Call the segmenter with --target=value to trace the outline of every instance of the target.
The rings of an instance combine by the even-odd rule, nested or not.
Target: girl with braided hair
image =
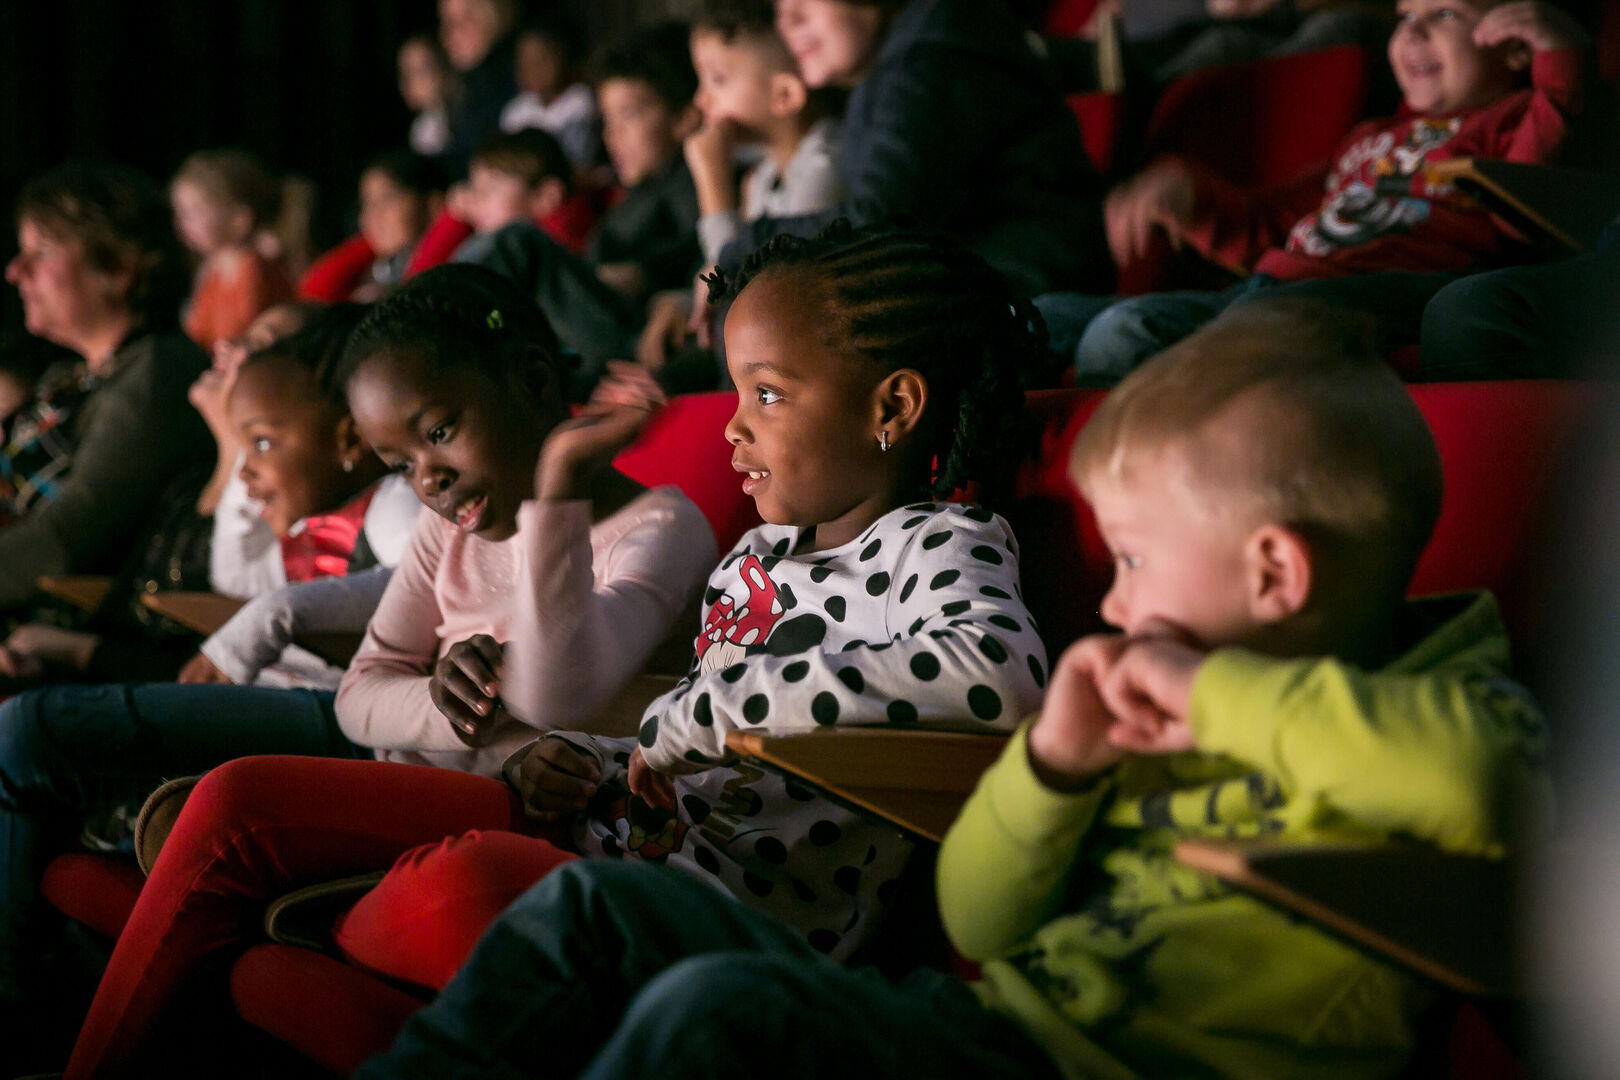
[[[736,295],[725,329],[728,362],[739,396],[727,433],[739,479],[768,523],[746,534],[712,573],[688,677],[649,706],[634,739],[553,730],[495,763],[512,787],[463,773],[354,762],[248,758],[204,777],[181,815],[109,968],[68,1075],[115,1075],[162,1006],[152,987],[170,986],[257,914],[250,902],[325,877],[395,866],[337,925],[336,946],[351,962],[394,979],[436,988],[446,984],[499,911],[552,869],[581,853],[664,863],[785,920],[800,942],[842,959],[871,934],[912,849],[907,838],[728,754],[723,743],[729,730],[804,731],[831,724],[925,724],[1007,731],[1037,705],[1045,678],[1045,652],[1018,594],[1017,546],[1006,523],[985,508],[938,501],[970,487],[993,497],[1004,474],[1020,395],[1006,361],[1042,347],[1038,319],[979,258],[930,233],[838,227],[814,239],[779,238],[722,287]],[[358,365],[349,388],[355,416],[388,460],[406,456],[403,437],[373,422],[369,377],[382,370],[406,382],[407,341]],[[508,705],[517,666],[509,649],[506,673],[463,667],[474,685],[444,681],[476,714],[492,681]],[[463,482],[444,493],[454,519],[483,527],[486,517]],[[427,440],[443,420],[412,397],[398,405]],[[348,726],[350,696],[369,679],[364,648],[338,706]],[[385,640],[386,599],[365,648]],[[297,803],[266,789],[297,790]]]

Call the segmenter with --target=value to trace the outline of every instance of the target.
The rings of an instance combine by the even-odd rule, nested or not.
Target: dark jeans
[[[706,883],[653,864],[583,860],[556,869],[511,906],[483,937],[464,968],[435,1001],[410,1020],[390,1050],[360,1068],[357,1078],[678,1077],[791,1078],[928,1076],[1043,1080],[1057,1077],[1056,1067],[1016,1023],[985,1010],[959,979],[934,971],[918,971],[896,985],[872,969],[849,971],[828,960],[785,925],[741,906]]]
[[[1611,378],[1617,373],[1616,357],[1620,349],[1620,248],[1543,265],[1515,267],[1463,278],[1436,292],[1423,316],[1420,378],[1433,381],[1481,379],[1566,377]]]
[[[331,692],[232,686],[161,684],[116,684],[95,686],[61,686],[27,692],[0,704],[0,927],[0,961],[19,946],[35,901],[43,861],[77,834],[86,815],[141,801],[165,779],[202,772],[230,759],[253,754],[272,753],[343,757],[370,756],[343,737],[333,713]]]
[[[1282,284],[1265,275],[1256,275],[1223,291],[1168,292],[1132,297],[1102,306],[1100,298],[1058,293],[1036,301],[1047,319],[1054,347],[1071,347],[1079,385],[1106,385],[1118,381],[1146,360],[1188,336],[1230,307],[1255,301],[1291,299],[1319,301],[1356,314],[1367,322],[1377,348],[1385,352],[1418,343],[1424,308],[1439,290],[1462,275],[1455,272],[1428,273],[1386,272]]]

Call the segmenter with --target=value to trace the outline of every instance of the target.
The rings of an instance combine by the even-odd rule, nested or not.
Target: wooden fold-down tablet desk
[[[213,593],[177,591],[161,591],[142,596],[142,603],[151,610],[205,636],[213,634],[244,606],[244,601]],[[345,667],[358,649],[363,635],[338,633],[318,633],[300,636],[295,643],[336,667]]]
[[[1347,842],[1209,841],[1184,841],[1175,847],[1176,858],[1467,995],[1511,994],[1515,988],[1511,868],[1501,861],[1444,854],[1425,846]],[[1005,736],[906,729],[848,727],[783,736],[734,731],[727,738],[728,748],[806,783],[830,797],[892,823],[921,838],[939,843],[984,770],[996,760],[1006,743]]]
[[[981,774],[997,759],[1007,741],[1006,736],[877,727],[828,728],[799,735],[776,736],[734,731],[727,738],[728,748],[801,779],[833,797],[889,821],[925,839],[939,843]]]
[[[39,577],[36,584],[39,590],[47,595],[65,602],[85,612],[92,612],[97,609],[110,590],[113,581],[110,577],[73,575],[47,576]]]

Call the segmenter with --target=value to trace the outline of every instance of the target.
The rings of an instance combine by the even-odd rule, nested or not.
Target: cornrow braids
[[[451,263],[435,267],[405,282],[394,294],[374,306],[353,332],[334,377],[339,385],[346,386],[358,368],[373,357],[387,353],[409,355],[431,367],[476,372],[491,377],[508,390],[525,395],[536,405],[547,387],[554,385],[560,369],[558,340],[550,324],[528,296],[509,279],[489,269],[470,264]]]
[[[283,359],[310,371],[322,396],[340,408],[345,407],[345,388],[339,374],[347,346],[354,332],[368,312],[366,304],[340,303],[315,310],[305,325],[291,334],[253,352],[243,362],[243,366],[275,359]]]
[[[757,275],[790,270],[814,277],[826,287],[831,301],[827,330],[828,345],[836,350],[855,352],[887,372],[908,368],[921,373],[929,386],[931,420],[922,426],[922,437],[929,439],[929,476],[919,478],[919,488],[938,499],[964,494],[991,505],[1005,493],[1014,460],[1016,422],[1023,399],[1018,373],[1045,362],[1045,323],[1028,299],[1014,292],[988,264],[956,241],[930,231],[882,224],[855,229],[840,219],[812,239],[780,234],[748,257],[733,279],[720,272],[707,279],[716,301],[738,295]]]

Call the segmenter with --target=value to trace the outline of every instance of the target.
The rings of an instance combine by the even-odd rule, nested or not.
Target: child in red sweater
[[[1360,124],[1345,137],[1333,159],[1280,190],[1248,192],[1173,156],[1161,158],[1110,193],[1104,208],[1110,248],[1121,265],[1141,255],[1155,229],[1217,262],[1251,276],[1225,292],[1181,292],[1140,297],[1113,304],[1106,298],[1058,295],[1039,300],[1060,350],[1071,348],[1082,381],[1113,381],[1252,292],[1291,282],[1288,292],[1364,309],[1375,316],[1388,346],[1414,342],[1423,304],[1450,276],[1432,277],[1434,271],[1467,271],[1523,260],[1524,246],[1497,219],[1430,170],[1441,161],[1474,156],[1537,164],[1555,157],[1579,101],[1584,33],[1568,16],[1536,0],[1403,0],[1387,53],[1404,101],[1394,117]]]

